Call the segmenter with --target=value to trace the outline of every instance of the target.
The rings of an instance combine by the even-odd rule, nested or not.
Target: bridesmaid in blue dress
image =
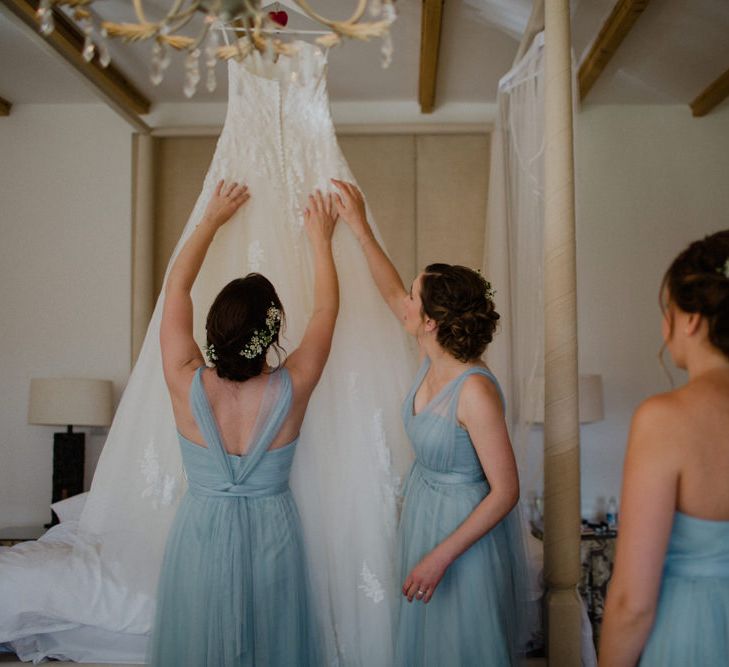
[[[507,666],[519,663],[524,599],[525,561],[518,514],[519,482],[515,461],[505,423],[503,397],[497,381],[480,359],[492,337],[498,320],[490,284],[476,272],[462,266],[431,264],[415,279],[409,293],[368,226],[362,194],[351,184],[333,181],[339,191],[336,208],[358,239],[381,294],[408,332],[417,338],[422,365],[403,406],[403,420],[417,457],[406,485],[399,531],[398,562],[402,585],[395,651],[395,664],[408,667]]]
[[[633,416],[624,468],[621,518],[615,568],[607,599],[600,650],[601,667],[726,667],[729,663],[729,229],[690,244],[673,262],[664,277],[661,290],[663,338],[675,365],[688,372],[688,382],[675,390],[648,398]]]
[[[284,310],[270,281],[255,273],[225,285],[210,309],[206,322],[207,356],[214,368],[207,368],[193,337],[190,291],[215,233],[248,199],[247,187],[219,182],[202,221],[182,248],[168,276],[160,335],[165,377],[172,401],[188,486],[170,531],[160,576],[157,610],[149,657],[151,664],[163,667],[318,666],[321,662],[315,616],[310,604],[306,564],[298,513],[289,488],[288,479],[298,435],[308,401],[327,360],[338,310],[338,282],[331,249],[331,238],[336,219],[330,197],[311,196],[304,223],[313,249],[315,278],[314,311],[299,347],[276,369],[266,365],[268,347],[278,345]]]

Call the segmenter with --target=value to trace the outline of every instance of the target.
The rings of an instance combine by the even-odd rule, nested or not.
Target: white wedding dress
[[[400,406],[414,375],[413,348],[376,290],[360,248],[346,224],[339,224],[332,242],[340,279],[341,308],[329,362],[308,407],[294,464],[292,486],[301,514],[315,599],[323,631],[328,664],[373,667],[391,665],[393,616],[400,585],[393,577],[399,482],[412,458],[399,416]],[[326,93],[326,56],[314,46],[300,42],[298,55],[271,62],[254,55],[242,64],[229,61],[230,95],[226,121],[201,192],[174,254],[197,224],[219,178],[248,184],[252,198],[216,236],[193,289],[196,340],[204,344],[204,319],[214,296],[227,281],[255,270],[267,276],[276,287],[286,310],[285,347],[290,351],[297,346],[312,309],[313,289],[312,257],[302,224],[307,195],[315,189],[331,191],[330,177],[354,180],[336,141]],[[159,568],[168,529],[185,486],[172,411],[161,368],[159,328],[163,300],[161,296],[102,454],[83,513],[66,583],[59,584],[48,600],[55,613],[81,623],[97,623],[112,631],[138,633],[149,631]],[[87,580],[90,568],[103,573],[123,594],[123,602],[86,598],[82,590],[69,592],[69,582]]]

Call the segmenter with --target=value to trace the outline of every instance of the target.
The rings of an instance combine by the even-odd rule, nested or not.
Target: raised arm
[[[385,301],[397,318],[402,322],[404,314],[402,305],[407,292],[396,269],[377,241],[367,221],[365,204],[363,196],[359,189],[353,184],[335,179],[331,180],[340,192],[336,195],[337,211],[352,230],[360,244],[367,260],[370,271],[377,287]]]
[[[318,191],[310,196],[304,219],[307,235],[311,244],[314,257],[314,308],[300,345],[289,357],[286,365],[296,385],[304,391],[296,392],[304,398],[303,407],[318,381],[329,355],[334,329],[339,308],[339,293],[337,273],[332,253],[331,241],[337,217],[333,200],[331,195],[324,196]]]
[[[190,292],[215,234],[249,198],[247,187],[234,182],[227,185],[222,179],[217,185],[201,221],[184,244],[171,269],[166,283],[164,308],[161,322],[160,339],[164,376],[171,391],[176,390],[190,371],[204,363],[200,350],[193,337],[193,310]]]
[[[473,375],[466,380],[462,390],[458,408],[458,418],[466,427],[490,486],[490,492],[457,528],[419,562],[408,575],[403,584],[402,593],[411,601],[416,597],[426,603],[430,600],[447,569],[457,558],[501,521],[517,503],[519,498],[519,485],[517,468],[507,430],[499,395],[490,379]],[[424,595],[418,597],[418,591],[423,591]]]

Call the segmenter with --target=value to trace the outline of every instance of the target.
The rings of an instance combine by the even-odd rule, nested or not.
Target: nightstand
[[[41,525],[35,526],[21,526],[4,528],[0,529],[0,546],[9,547],[22,542],[36,540],[44,534],[47,529]]]

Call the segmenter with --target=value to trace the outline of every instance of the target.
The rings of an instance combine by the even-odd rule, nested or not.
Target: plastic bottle
[[[610,497],[607,505],[606,516],[606,521],[610,530],[616,530],[618,525],[618,507],[617,502],[615,497]]]

